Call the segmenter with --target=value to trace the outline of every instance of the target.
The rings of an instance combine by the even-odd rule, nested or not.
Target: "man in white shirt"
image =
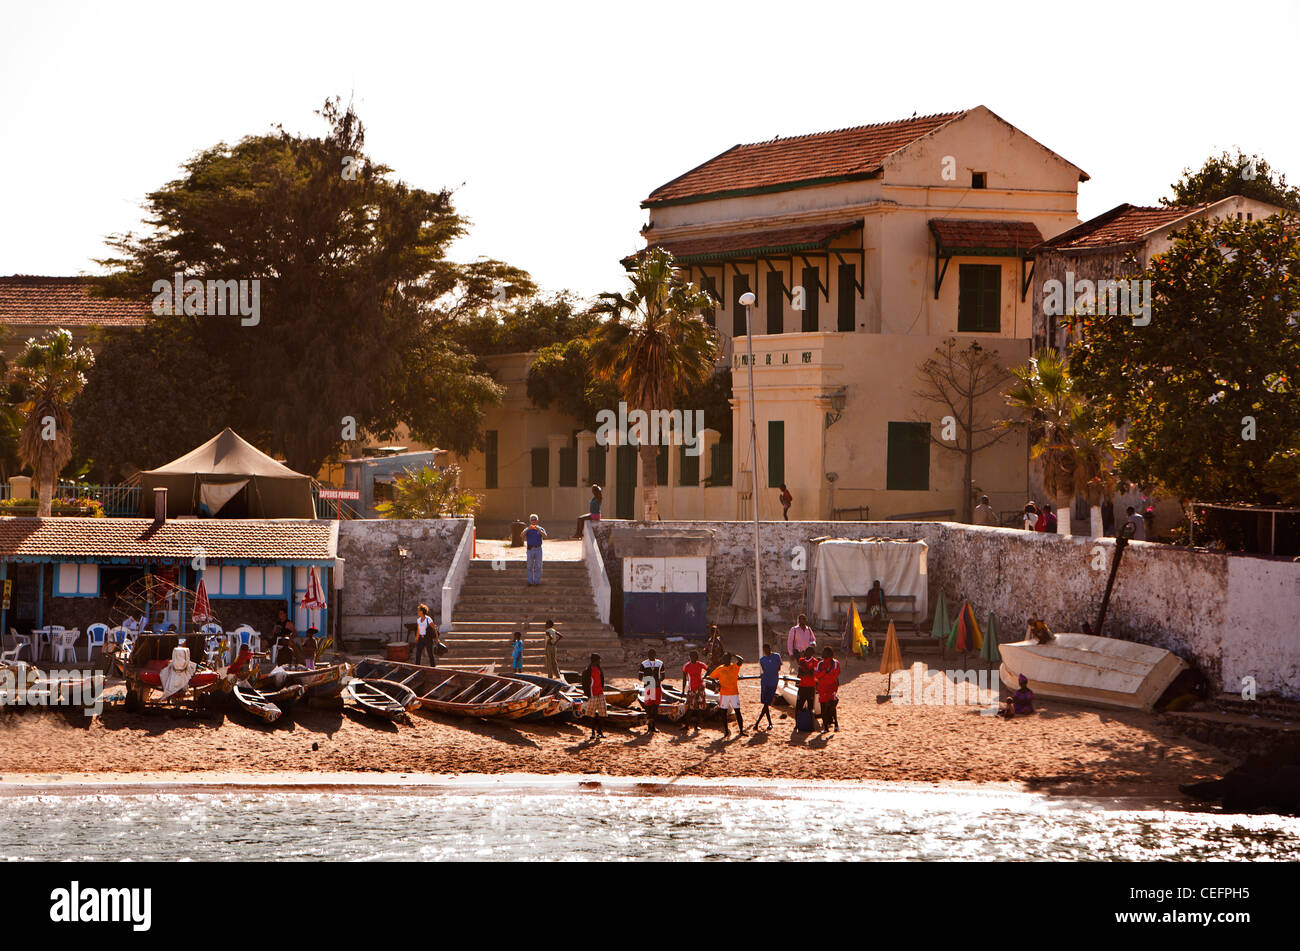
[[[1135,528],[1133,536],[1133,540],[1146,540],[1145,521],[1141,515],[1137,513],[1133,506],[1128,506],[1126,514],[1128,521],[1132,522]]]

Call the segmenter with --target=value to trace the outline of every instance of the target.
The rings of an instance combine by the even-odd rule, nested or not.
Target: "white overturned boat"
[[[1022,674],[1028,678],[1030,689],[1037,695],[1108,706],[1149,711],[1187,665],[1182,659],[1162,648],[1116,639],[1076,633],[1059,633],[1048,643],[1040,643],[1035,639],[999,645],[1002,658],[1001,681],[1013,691],[1018,688],[1018,677]]]

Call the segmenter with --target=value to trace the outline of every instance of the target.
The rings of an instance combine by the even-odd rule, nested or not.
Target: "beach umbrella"
[[[210,622],[215,619],[211,612],[210,604],[205,581],[201,578],[197,584],[192,615],[192,621],[197,626]]]
[[[983,638],[972,608],[968,600],[963,600],[958,612],[955,625],[946,646],[965,652],[980,649],[983,645]]]
[[[942,641],[948,638],[951,632],[952,624],[948,614],[948,609],[943,591],[940,590],[936,604],[931,636]]]
[[[851,650],[862,659],[866,659],[869,646],[860,617],[856,608],[856,603],[851,603],[852,609],[851,625],[852,633]]]
[[[980,651],[980,656],[991,663],[996,664],[1001,664],[1001,657],[998,643],[994,616],[990,613],[983,634],[984,641]]]
[[[892,685],[892,673],[903,669],[900,650],[894,622],[890,620],[886,636],[886,642],[883,650],[880,673],[888,674],[887,693]]]
[[[312,565],[309,570],[307,590],[300,604],[301,608],[312,610],[326,609],[326,604],[319,580],[316,567]]]

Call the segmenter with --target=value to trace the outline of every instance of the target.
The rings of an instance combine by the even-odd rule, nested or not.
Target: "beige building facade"
[[[752,518],[756,468],[758,515],[781,518],[780,486],[790,488],[790,519],[959,517],[963,509],[962,456],[943,447],[946,409],[919,397],[918,367],[951,337],[995,351],[1003,367],[1023,363],[1029,355],[1033,320],[1031,247],[1077,225],[1077,185],[1088,178],[1080,169],[981,106],[969,110],[734,147],[650,193],[645,245],[671,250],[687,275],[718,301],[709,315],[722,343],[721,363],[733,371],[733,439],[724,446],[709,432],[697,466],[674,447],[660,465],[660,518]],[[462,461],[466,486],[485,495],[483,517],[490,522],[535,513],[553,519],[585,513],[591,480],[607,488],[604,515],[640,516],[633,446],[600,448],[566,416],[532,407],[522,392],[530,355],[512,355],[492,363],[507,401],[488,415],[489,450]],[[1020,509],[1027,490],[1027,446],[1018,432],[976,456],[972,481],[1000,512]],[[758,454],[756,467],[750,450],[749,359],[741,295],[754,292],[752,347]],[[987,419],[1007,415],[1001,397],[993,393],[976,412]],[[495,486],[487,477],[495,457]]]

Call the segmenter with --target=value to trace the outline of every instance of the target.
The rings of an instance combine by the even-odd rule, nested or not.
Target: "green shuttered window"
[[[964,264],[959,266],[958,331],[963,333],[976,332],[998,333],[1000,329],[1001,305],[1000,300],[1002,268],[998,265],[970,265]]]
[[[485,489],[498,489],[498,430],[487,430],[485,434]]]
[[[778,487],[784,483],[785,479],[784,468],[785,458],[784,435],[784,421],[768,421],[768,487]]]
[[[913,422],[888,422],[887,490],[929,490],[930,432],[930,424]]]
[[[781,271],[769,271],[766,276],[766,292],[767,334],[779,334],[784,332],[784,280]]]
[[[739,302],[739,298],[750,290],[748,275],[735,275],[733,282],[733,292],[731,297],[733,312],[733,336],[743,336],[746,332],[745,308]]]
[[[838,310],[837,330],[841,332],[853,332],[856,328],[856,305],[857,301],[856,278],[856,269],[854,264],[840,264],[838,270],[837,302]]]
[[[801,328],[803,332],[819,332],[819,308],[821,298],[819,288],[819,270],[814,267],[805,267],[802,271],[801,283],[804,307],[802,314]]]
[[[545,448],[536,448],[531,451],[531,486],[536,487],[546,487],[549,483],[549,450]]]

